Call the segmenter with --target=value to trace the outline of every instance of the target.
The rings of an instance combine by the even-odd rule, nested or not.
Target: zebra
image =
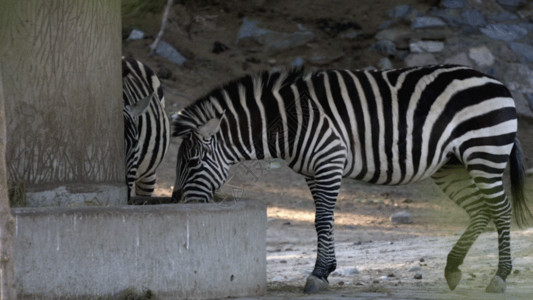
[[[170,140],[170,124],[164,109],[166,105],[160,80],[150,68],[142,63],[130,57],[122,57],[123,98],[124,106],[123,110],[124,120],[126,179],[128,187],[128,200],[135,184],[135,194],[139,196],[149,196],[153,193],[156,180],[156,169],[161,162],[168,148]]]
[[[382,71],[372,70],[323,70],[306,74],[302,69],[268,71],[234,80],[212,91],[180,111],[174,123],[173,135],[182,139],[178,152],[175,184],[172,196],[175,201],[209,201],[227,178],[229,166],[244,160],[283,158],[292,170],[304,176],[315,203],[315,227],[317,234],[317,256],[314,268],[306,281],[304,292],[313,293],[328,288],[328,276],[336,267],[333,232],[335,203],[343,177],[381,185],[407,184],[431,177],[446,195],[469,213],[470,224],[449,253],[444,275],[450,289],[454,290],[461,278],[460,266],[470,247],[492,219],[498,231],[499,262],[496,274],[486,288],[486,292],[504,292],[506,279],[512,268],[510,249],[510,226],[512,210],[520,226],[524,225],[531,216],[523,195],[524,168],[520,144],[517,138],[517,114],[511,93],[501,82],[478,71],[459,65],[435,65]],[[513,199],[513,207],[505,194],[502,179],[509,158]]]

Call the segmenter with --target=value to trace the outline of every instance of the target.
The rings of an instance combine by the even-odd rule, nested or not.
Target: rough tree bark
[[[120,0],[86,0],[82,1],[48,0],[30,1],[0,0],[0,67],[3,73],[7,134],[6,161],[10,183],[23,183],[27,192],[27,202],[29,206],[114,205],[126,204],[127,192],[125,181],[121,65],[121,33]]]
[[[0,300],[4,300],[16,299],[15,276],[14,271],[13,248],[14,221],[10,211],[10,207],[9,202],[5,159],[6,137],[4,99],[2,80],[2,74],[0,71]]]

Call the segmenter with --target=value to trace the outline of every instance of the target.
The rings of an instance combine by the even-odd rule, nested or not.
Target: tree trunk
[[[7,137],[6,159],[9,183],[22,183],[27,189],[27,206],[109,205],[126,204],[127,190],[125,182],[121,66],[121,31],[120,0],[86,0],[82,1],[50,0],[27,1],[11,0],[0,0],[0,55],[4,84]]]
[[[0,71],[0,300],[7,300],[16,299],[16,293],[14,268],[13,249],[14,220],[11,214],[8,196],[8,191],[5,158],[6,139],[5,118],[5,111],[4,106],[5,100],[3,91],[2,74]]]

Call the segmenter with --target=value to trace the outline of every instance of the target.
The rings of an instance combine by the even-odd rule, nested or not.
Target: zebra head
[[[181,144],[178,150],[177,164],[176,169],[176,179],[172,195],[173,202],[188,201],[207,202],[211,200],[216,190],[222,186],[227,178],[229,168],[229,164],[225,161],[221,155],[220,147],[217,136],[223,115],[216,117],[211,119],[204,124],[199,126],[191,126],[190,122],[185,126],[181,126],[179,116],[175,123],[175,130],[174,135],[182,138]]]

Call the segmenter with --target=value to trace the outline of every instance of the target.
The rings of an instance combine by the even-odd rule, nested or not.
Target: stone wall
[[[393,67],[389,56],[402,58],[406,66],[445,63],[466,65],[482,71],[504,82],[510,89],[516,101],[519,115],[533,117],[533,3],[525,0],[442,0],[439,4],[424,12],[417,11],[409,5],[400,5],[388,12],[388,18],[380,26],[379,32],[375,35],[376,41],[372,48],[383,55],[380,65],[381,69]]]

